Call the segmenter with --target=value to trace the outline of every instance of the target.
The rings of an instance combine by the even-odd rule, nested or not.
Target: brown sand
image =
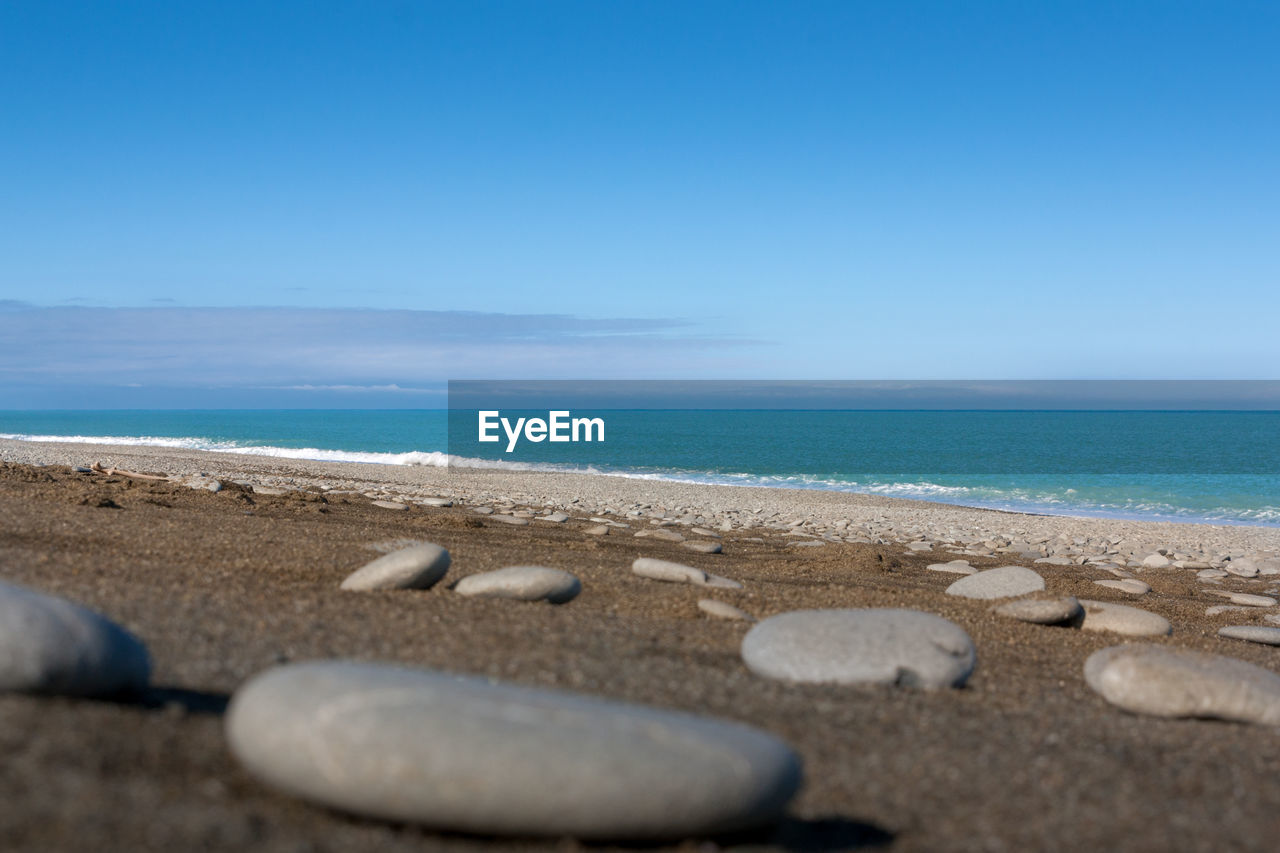
[[[661,540],[585,536],[585,522],[505,526],[462,508],[384,511],[360,496],[261,496],[232,485],[215,494],[172,485],[0,462],[0,577],[97,608],[138,634],[153,652],[155,690],[136,703],[0,695],[0,850],[394,850],[577,847],[576,842],[474,838],[356,819],[274,794],[241,771],[226,751],[219,714],[242,679],[280,662],[336,657],[389,661],[577,690],[748,722],[786,738],[806,761],[806,785],[778,830],[747,838],[690,840],[682,848],[841,850],[864,846],[901,850],[1123,849],[1132,850],[1270,850],[1280,838],[1280,739],[1273,729],[1212,721],[1173,721],[1129,715],[1103,703],[1082,681],[1084,658],[1122,638],[1012,622],[989,612],[992,604],[956,599],[941,592],[957,577],[925,570],[939,555],[903,555],[901,547],[845,544],[795,550],[767,531],[763,545],[726,533],[724,555],[700,555]],[[941,691],[794,686],[764,680],[745,671],[736,651],[747,626],[709,619],[695,604],[710,592],[761,617],[798,608],[888,606],[924,609],[954,620],[972,635],[979,651],[978,669],[965,689]],[[536,563],[570,570],[583,579],[583,595],[565,606],[465,599],[440,586],[430,591],[354,594],[337,590],[346,574],[378,555],[371,544],[422,538],[449,547],[455,559],[448,580],[506,565]],[[1225,654],[1280,670],[1280,650],[1214,637],[1219,626],[1259,620],[1260,614],[1203,615],[1211,599],[1189,571],[1142,576],[1155,590],[1139,600],[1092,584],[1105,572],[1041,565],[1051,592],[1134,604],[1166,615],[1176,627],[1167,643]],[[627,569],[635,556],[672,558],[742,581],[744,591],[710,590],[638,579]],[[1233,579],[1221,588],[1258,591]],[[1009,562],[974,558],[980,568]]]

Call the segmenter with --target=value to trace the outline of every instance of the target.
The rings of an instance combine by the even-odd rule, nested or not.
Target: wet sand
[[[476,838],[352,818],[276,794],[241,772],[226,750],[220,722],[227,698],[246,677],[278,663],[335,657],[392,662],[585,692],[747,722],[785,738],[805,758],[806,784],[782,826],[747,838],[687,840],[681,849],[938,850],[1100,849],[1155,850],[1271,849],[1280,835],[1280,740],[1273,729],[1212,721],[1175,721],[1130,715],[1108,705],[1085,685],[1081,669],[1087,656],[1124,638],[1016,622],[991,614],[991,603],[957,599],[942,592],[957,577],[925,569],[951,553],[908,554],[901,543],[832,542],[798,549],[781,529],[755,528],[724,532],[722,555],[695,554],[675,543],[624,535],[588,536],[583,512],[565,524],[503,525],[464,506],[386,510],[361,493],[327,494],[313,485],[320,478],[357,482],[372,494],[393,478],[420,478],[389,490],[461,494],[541,509],[539,491],[644,493],[672,503],[731,500],[712,488],[594,478],[586,485],[547,474],[523,478],[492,472],[413,471],[137,449],[21,448],[2,446],[5,460],[96,462],[167,473],[198,471],[296,482],[284,495],[258,494],[227,479],[218,493],[49,466],[0,464],[0,578],[84,603],[120,622],[146,641],[154,660],[153,690],[139,700],[112,702],[19,696],[0,696],[0,848],[7,850],[450,850],[575,848],[574,841]],[[978,668],[964,689],[943,691],[787,685],[755,677],[742,666],[737,650],[747,625],[710,619],[695,606],[710,590],[635,578],[628,567],[638,555],[673,559],[742,581],[744,590],[714,590],[714,596],[762,617],[798,608],[907,607],[937,613],[963,626],[978,646]],[[1219,639],[1220,625],[1259,622],[1263,611],[1205,616],[1206,606],[1222,603],[1187,569],[1142,573],[1154,591],[1140,599],[1092,584],[1107,575],[1089,567],[1037,565],[1051,592],[1142,606],[1172,620],[1175,634],[1156,642],[1220,653],[1280,671],[1280,649]],[[436,541],[455,557],[447,582],[430,590],[356,594],[339,591],[340,580],[395,541]],[[584,593],[563,606],[465,598],[450,592],[446,583],[475,572],[531,562],[569,570],[583,579]],[[879,514],[960,519],[964,511],[883,499],[784,494],[781,498],[847,515],[859,506]],[[1275,531],[1167,525],[1177,535],[1223,547],[1270,547]],[[1263,593],[1276,578],[1232,578],[1214,588]],[[749,511],[784,490],[736,490],[732,500]],[[1075,529],[1094,522],[1013,517],[1011,522]],[[970,560],[978,568],[1010,563],[1002,555]]]

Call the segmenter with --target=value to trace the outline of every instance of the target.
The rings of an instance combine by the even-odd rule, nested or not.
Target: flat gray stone
[[[567,602],[577,596],[581,590],[581,582],[573,574],[557,569],[535,566],[516,566],[464,577],[453,587],[456,593],[466,596],[495,597],[531,601],[543,600],[556,604]]]
[[[1078,620],[1083,614],[1083,609],[1079,601],[1074,596],[1048,599],[1019,599],[1002,604],[994,608],[995,613],[1029,623],[1048,625],[1060,624]]]
[[[552,513],[538,518],[541,520],[556,523],[566,523],[570,518],[568,514],[561,512],[554,512]]]
[[[409,509],[408,505],[397,501],[376,500],[371,503],[378,507],[387,509],[400,511]]]
[[[0,691],[81,696],[104,696],[140,690],[146,687],[150,673],[150,660],[145,646],[132,634],[100,614],[61,598],[47,595],[19,586],[0,582]]]
[[[1144,582],[1139,580],[1130,578],[1131,579],[1099,580],[1095,580],[1094,584],[1104,587],[1118,590],[1127,593],[1135,595],[1142,595],[1151,591],[1151,587]]]
[[[798,610],[765,619],[753,628],[743,640],[741,652],[745,665],[757,675],[794,682],[894,685],[929,688],[961,686],[975,667],[976,654],[972,641],[959,626],[933,614],[909,610],[888,609]]]
[[[351,574],[341,584],[339,588],[350,591],[367,591],[397,589],[428,589],[444,577],[451,563],[450,553],[441,546],[429,543],[424,543],[387,554],[369,563]]]
[[[709,541],[686,541],[679,544],[684,548],[692,551],[705,554],[717,554],[722,553],[722,547],[719,542]]]
[[[1033,563],[1060,566],[1069,566],[1075,564],[1071,558],[1063,556],[1053,556],[1035,559]]]
[[[743,585],[738,581],[710,573],[706,573],[706,577],[703,585],[709,587],[727,589],[742,589]]]
[[[1165,618],[1154,613],[1131,606],[1084,599],[1079,601],[1086,612],[1080,626],[1082,630],[1111,632],[1129,636],[1163,636],[1172,633],[1172,626]]]
[[[927,566],[928,570],[940,572],[967,575],[977,574],[979,570],[972,566],[965,560],[955,560],[945,563],[931,564]]]
[[[1164,568],[1169,566],[1171,561],[1166,557],[1158,553],[1154,553],[1145,557],[1142,561],[1142,565],[1149,568]]]
[[[256,494],[267,496],[281,496],[287,494],[288,490],[286,489],[261,485],[252,485],[252,491]]]
[[[417,499],[417,503],[422,505],[441,508],[452,507],[454,502],[450,499],[442,497],[425,497]]]
[[[652,538],[664,541],[677,542],[682,542],[686,538],[681,534],[675,531],[663,528],[653,528],[638,531],[633,535],[637,538]]]
[[[750,622],[756,621],[755,617],[743,610],[728,603],[712,599],[700,599],[697,603],[698,608],[709,615],[717,618]]]
[[[1107,701],[1131,712],[1168,717],[1212,718],[1275,725],[1280,724],[1280,676],[1258,666],[1227,657],[1151,644],[1134,644],[1107,648],[1093,654],[1086,661],[1084,671],[1087,683]]]
[[[706,571],[682,564],[654,558],[637,558],[632,565],[632,572],[636,575],[644,578],[668,582],[704,585],[707,578]]]
[[[1219,629],[1218,634],[1222,637],[1275,646],[1280,646],[1280,628],[1261,626],[1227,626]]]
[[[235,693],[225,720],[230,750],[251,774],[272,787],[320,804],[363,816],[423,824],[439,829],[491,835],[626,839],[676,839],[742,830],[777,820],[801,783],[800,760],[785,743],[762,731],[710,718],[616,702],[567,692],[492,683],[486,680],[389,666],[344,662],[320,662],[279,667],[251,679]]]
[[[1277,605],[1277,599],[1273,597],[1253,594],[1210,590],[1209,594],[1225,598],[1234,604],[1255,607],[1271,607]]]
[[[1033,570],[1017,566],[1005,566],[975,573],[956,581],[945,590],[948,595],[977,599],[992,599],[1021,596],[1045,590],[1044,579]]]
[[[909,543],[906,546],[909,551],[917,552],[932,551],[933,549],[933,543],[918,541]]]
[[[524,526],[530,523],[528,518],[498,513],[487,516],[490,520],[517,526]]]
[[[599,536],[604,536],[609,535],[610,527],[606,524],[600,524],[585,528],[583,532],[588,535]]]

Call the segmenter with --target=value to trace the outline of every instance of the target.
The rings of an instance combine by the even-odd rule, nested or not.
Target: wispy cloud
[[[34,306],[0,301],[0,385],[170,387],[410,394],[453,377],[620,377],[670,374],[695,375],[700,366],[759,342],[705,334],[689,321],[673,318],[584,318],[571,315],[359,309]]]

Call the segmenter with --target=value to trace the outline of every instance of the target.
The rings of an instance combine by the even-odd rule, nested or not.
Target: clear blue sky
[[[175,388],[210,389],[211,400],[234,406],[248,389],[286,388],[322,403],[375,386],[378,400],[453,377],[1136,378],[1276,378],[1280,348],[1280,4],[1219,2],[581,2],[155,3],[0,0],[0,301],[0,395],[36,406],[50,389],[115,388],[144,404]]]

